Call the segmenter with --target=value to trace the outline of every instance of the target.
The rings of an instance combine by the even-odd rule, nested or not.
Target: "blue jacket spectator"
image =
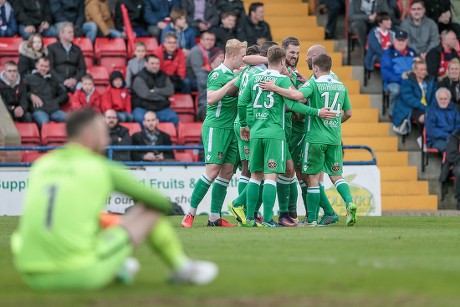
[[[425,78],[421,80],[426,86],[425,95],[422,95],[422,91],[417,77],[414,72],[410,73],[407,79],[403,80],[401,87],[401,92],[392,112],[394,126],[400,126],[404,120],[410,117],[417,121],[419,117],[414,115],[424,114],[427,107],[434,105],[436,101],[435,93],[436,89],[436,84],[435,79],[426,77],[426,65],[423,61],[425,72]],[[425,97],[426,105],[422,103],[423,96]],[[416,66],[417,63],[413,65]]]
[[[10,37],[14,36],[17,32],[17,25],[16,20],[13,9],[9,2],[0,0],[0,37]]]
[[[425,126],[428,146],[434,148],[436,148],[443,153],[446,149],[447,142],[450,136],[451,135],[460,128],[460,114],[455,106],[451,102],[451,92],[446,88],[440,88],[436,93],[437,103],[429,107],[426,112]]]
[[[369,33],[368,38],[368,48],[366,52],[365,63],[366,69],[371,71],[374,70],[374,63],[380,63],[380,59],[384,51],[391,47],[395,37],[395,33],[390,30],[392,26],[391,16],[387,13],[384,12],[377,14],[376,21],[378,26],[373,28]]]
[[[180,8],[181,6],[180,0],[145,0],[144,5],[144,18],[145,22],[149,25],[148,30],[150,34],[158,39],[160,38],[161,31],[166,27],[165,18],[169,18],[170,13],[173,8]]]
[[[195,32],[187,23],[186,18],[186,14],[185,10],[181,9],[173,9],[171,12],[171,21],[162,32],[160,43],[163,44],[165,39],[165,37],[168,32],[172,32],[176,33],[178,40],[178,45],[180,49],[190,50],[195,44]]]

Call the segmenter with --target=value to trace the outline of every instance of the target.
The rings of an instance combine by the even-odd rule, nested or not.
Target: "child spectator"
[[[230,39],[236,38],[237,34],[236,29],[236,24],[237,16],[235,12],[229,11],[223,13],[221,19],[221,25],[214,30],[216,37],[216,46],[222,49],[225,49],[226,42]]]
[[[366,53],[365,62],[366,69],[370,71],[374,70],[374,63],[380,63],[380,59],[384,51],[388,49],[391,46],[394,39],[395,33],[390,30],[392,26],[392,22],[391,17],[387,12],[377,13],[376,22],[378,26],[374,27],[370,32],[368,36],[368,49]]]
[[[13,10],[12,7],[8,1],[4,0],[0,0],[0,37],[10,37],[14,36],[17,32],[17,25],[15,15]]]
[[[167,33],[172,32],[176,33],[178,41],[178,45],[181,50],[182,48],[186,55],[188,55],[189,51],[195,44],[195,33],[193,29],[189,27],[187,23],[186,16],[186,11],[182,9],[173,9],[170,14],[171,20],[166,26],[162,32],[161,39],[161,44],[163,44]]]
[[[40,58],[48,55],[48,50],[46,46],[44,46],[42,36],[37,33],[31,35],[27,41],[22,42],[19,46],[19,58],[18,67],[20,75],[23,77],[27,74],[30,74],[35,69],[35,65],[36,61]]]
[[[429,107],[426,112],[425,118],[425,122],[427,141],[429,147],[438,149],[441,152],[445,152],[448,139],[454,132],[460,129],[460,114],[455,106],[451,102],[451,92],[446,88],[442,87],[436,91],[436,97],[437,103]]]
[[[71,99],[71,109],[76,110],[85,107],[91,107],[98,112],[102,112],[101,105],[101,96],[95,89],[94,83],[92,75],[86,74],[81,79],[81,85],[82,85],[81,89],[77,90],[74,94]]]
[[[135,44],[134,55],[135,57],[129,60],[128,62],[126,76],[126,84],[127,88],[131,88],[131,87],[133,80],[137,73],[143,69],[145,65],[146,47],[144,43],[142,42],[138,42]]]
[[[131,101],[131,97],[129,92],[125,85],[122,73],[118,71],[113,71],[110,75],[110,84],[104,92],[102,99],[102,111],[104,112],[110,109],[117,111],[118,120],[121,122],[130,122],[134,120],[132,113]]]

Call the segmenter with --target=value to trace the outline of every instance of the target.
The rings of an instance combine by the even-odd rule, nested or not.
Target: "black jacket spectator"
[[[51,26],[52,22],[52,12],[50,7],[49,0],[16,0],[11,2],[13,8],[16,13],[16,19],[18,24],[26,25],[32,25],[38,27],[43,21],[47,21]]]
[[[20,75],[24,77],[26,74],[30,74],[35,68],[35,64],[37,60],[41,57],[48,55],[48,51],[47,47],[43,46],[39,51],[34,50],[31,46],[31,42],[35,38],[32,34],[28,41],[22,42],[19,47],[19,58],[18,67]]]
[[[111,145],[115,146],[120,145],[127,146],[125,145],[130,145],[133,143],[129,134],[129,130],[125,127],[121,126],[118,124],[113,128],[109,129],[109,133],[111,141]],[[131,155],[129,151],[113,151],[113,154],[112,159],[118,161],[130,161],[131,159]]]
[[[441,66],[441,62],[449,62],[451,60],[455,58],[460,58],[455,50],[453,50],[450,52],[446,53],[441,45],[437,47],[432,49],[428,52],[426,57],[427,69],[429,75],[433,77],[437,77]],[[447,66],[448,63],[446,63],[445,68],[443,64],[443,75],[446,73],[447,69],[446,70]],[[445,60],[441,61],[441,55],[444,51],[444,59]]]
[[[84,5],[84,0],[50,0],[51,11],[53,12],[54,21],[55,23],[66,22],[70,22],[74,25],[74,29],[76,36],[83,36],[82,27],[86,20],[85,18]]]
[[[459,38],[460,34],[460,25],[452,22],[451,0],[437,0],[435,1],[425,1],[426,13],[427,17],[433,19],[437,24],[440,32],[447,29],[450,29],[454,31]]]
[[[238,17],[239,18],[246,16],[243,2],[240,0],[235,0],[231,1],[227,0],[217,0],[217,8],[219,12],[219,17],[220,17],[222,13],[231,11],[235,13]]]
[[[172,143],[169,135],[157,129],[155,130],[154,134],[149,137],[145,129],[140,132],[135,133],[132,137],[132,141],[133,145],[172,145]],[[146,151],[132,151],[132,157],[133,161],[143,161],[143,157]],[[163,153],[165,159],[174,159],[172,151],[164,151],[160,152],[160,151],[155,150],[151,151],[156,155]]]
[[[65,80],[69,78],[74,78],[78,81],[80,81],[81,77],[86,74],[86,66],[82,52],[80,48],[76,45],[72,44],[69,52],[67,52],[59,41],[48,46],[49,58],[50,58],[51,70],[52,74],[56,77],[59,82],[63,82]]]
[[[40,110],[50,114],[56,111],[60,110],[61,106],[67,102],[68,102],[68,96],[62,85],[60,85],[58,80],[51,74],[43,76],[37,71],[35,71],[31,74],[25,76],[25,95],[21,95],[21,99],[20,103],[24,110],[35,111]],[[38,108],[33,107],[30,98],[31,94],[37,95],[43,102],[43,106]]]
[[[460,130],[450,136],[447,143],[446,152],[446,159],[441,168],[441,172],[439,180],[442,182],[446,182],[452,174],[456,176],[454,184],[455,193],[455,197],[457,200],[457,210],[460,210]]]
[[[256,24],[252,23],[249,16],[244,16],[240,21],[238,26],[237,37],[240,41],[247,41],[248,46],[256,44],[258,39],[263,38],[267,41],[271,41],[272,39],[270,28],[269,24],[264,21],[261,21]]]
[[[235,28],[229,29],[224,28],[222,25],[218,27],[213,31],[215,33],[216,39],[216,46],[221,49],[225,49],[226,42],[230,39],[233,39],[237,37],[236,29]]]
[[[31,122],[31,117],[30,113],[25,112],[21,119],[14,115],[14,109],[20,106],[20,96],[24,94],[24,88],[25,84],[21,81],[21,77],[19,76],[14,84],[10,84],[7,80],[4,71],[0,75],[0,95],[8,111],[13,119],[20,119],[23,121]]]
[[[204,15],[204,20],[195,19],[195,5],[193,0],[182,0],[181,3],[182,8],[186,11],[187,15],[186,19],[188,25],[193,27],[198,28],[198,23],[203,22],[210,23],[212,28],[218,25],[220,20],[217,8],[217,0],[206,0]]]
[[[157,73],[151,73],[144,67],[136,76],[133,83],[132,90],[132,105],[133,109],[137,107],[143,108],[150,111],[158,111],[169,107],[170,105],[169,97],[174,94],[174,88],[173,84],[169,78],[164,72],[160,71]],[[155,89],[152,93],[151,89]]]
[[[144,28],[145,24],[143,16],[144,12],[144,0],[120,0],[116,2],[115,11],[115,16],[114,20],[115,22],[115,26],[117,30],[123,32],[124,30],[123,15],[122,17],[121,5],[124,4],[127,8],[130,21],[133,28]]]

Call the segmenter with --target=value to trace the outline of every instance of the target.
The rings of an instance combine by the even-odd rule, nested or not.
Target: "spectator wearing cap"
[[[264,21],[265,12],[264,8],[264,4],[260,2],[255,2],[250,4],[248,12],[248,15],[240,19],[238,26],[237,34],[237,38],[241,41],[247,41],[248,45],[252,45],[256,44],[260,46],[266,41],[271,41],[272,37],[270,27],[268,23]]]
[[[201,33],[205,31],[209,31],[212,27],[216,27],[219,22],[219,16],[217,8],[217,0],[181,0],[181,6],[186,12],[187,20],[187,24],[194,28],[197,36]]]
[[[109,75],[110,83],[107,87],[102,97],[102,102],[101,104],[102,112],[106,112],[106,111],[111,109],[117,111],[118,120],[121,122],[132,122],[134,119],[133,114],[132,116],[131,96],[124,80],[123,75],[120,71],[114,71]]]
[[[190,80],[186,76],[186,60],[184,52],[178,47],[177,35],[173,32],[169,32],[165,35],[163,44],[159,46],[155,49],[153,53],[160,59],[160,70],[168,75],[174,85],[175,92],[190,93],[191,89]]]
[[[170,13],[172,9],[181,7],[180,0],[172,0],[168,1],[162,0],[145,0],[144,5],[144,19],[148,26],[148,32],[159,41],[160,39],[161,33],[165,28],[170,19]]]
[[[441,87],[436,92],[436,103],[431,106],[426,110],[425,121],[426,134],[427,138],[427,143],[429,147],[438,149],[441,152],[445,152],[448,139],[451,134],[460,129],[460,114],[451,101],[451,93],[447,88]]]
[[[230,39],[233,39],[237,37],[237,32],[236,27],[237,15],[231,11],[227,11],[222,14],[221,18],[221,22],[220,26],[214,29],[213,31],[216,37],[216,46],[219,48],[224,49],[227,41]]]
[[[14,36],[17,32],[17,24],[15,16],[15,13],[11,5],[8,1],[4,0],[0,0],[0,37],[10,37]]]
[[[438,28],[436,23],[425,15],[426,10],[423,1],[419,0],[414,0],[411,5],[410,16],[402,22],[401,29],[408,33],[409,41],[409,46],[415,50],[423,59],[425,59],[427,52],[436,47],[440,44]]]
[[[378,26],[372,29],[368,36],[368,43],[369,47],[366,53],[365,61],[365,65],[367,70],[372,71],[375,63],[380,63],[380,59],[384,51],[388,49],[391,45],[394,39],[395,33],[391,30],[392,24],[391,16],[387,13],[383,12],[384,13],[378,13],[376,18],[376,22]]]
[[[458,43],[457,37],[454,31],[450,30],[444,30],[441,34],[441,44],[435,48],[431,49],[427,54],[426,59],[428,70],[428,74],[433,77],[441,77],[445,76],[449,62],[453,59],[459,57],[455,49]]]
[[[389,91],[389,100],[390,104],[389,109],[389,113],[391,114],[394,106],[400,94],[400,87],[403,80],[402,75],[412,69],[413,60],[418,54],[412,49],[408,47],[408,33],[402,30],[397,30],[395,33],[395,38],[391,47],[383,52],[380,63],[381,65],[381,72],[384,83],[384,88]]]
[[[171,20],[162,32],[161,39],[161,43],[163,44],[165,40],[166,34],[172,32],[176,34],[178,43],[178,46],[185,54],[187,56],[190,50],[195,44],[195,31],[187,25],[186,15],[186,11],[182,9],[173,9],[170,14]]]

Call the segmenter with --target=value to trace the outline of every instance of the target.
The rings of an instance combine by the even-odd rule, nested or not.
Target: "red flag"
[[[127,7],[123,4],[121,4],[121,8],[123,20],[128,46],[128,57],[131,58],[134,51],[135,39],[135,34],[132,27],[129,17]]]

